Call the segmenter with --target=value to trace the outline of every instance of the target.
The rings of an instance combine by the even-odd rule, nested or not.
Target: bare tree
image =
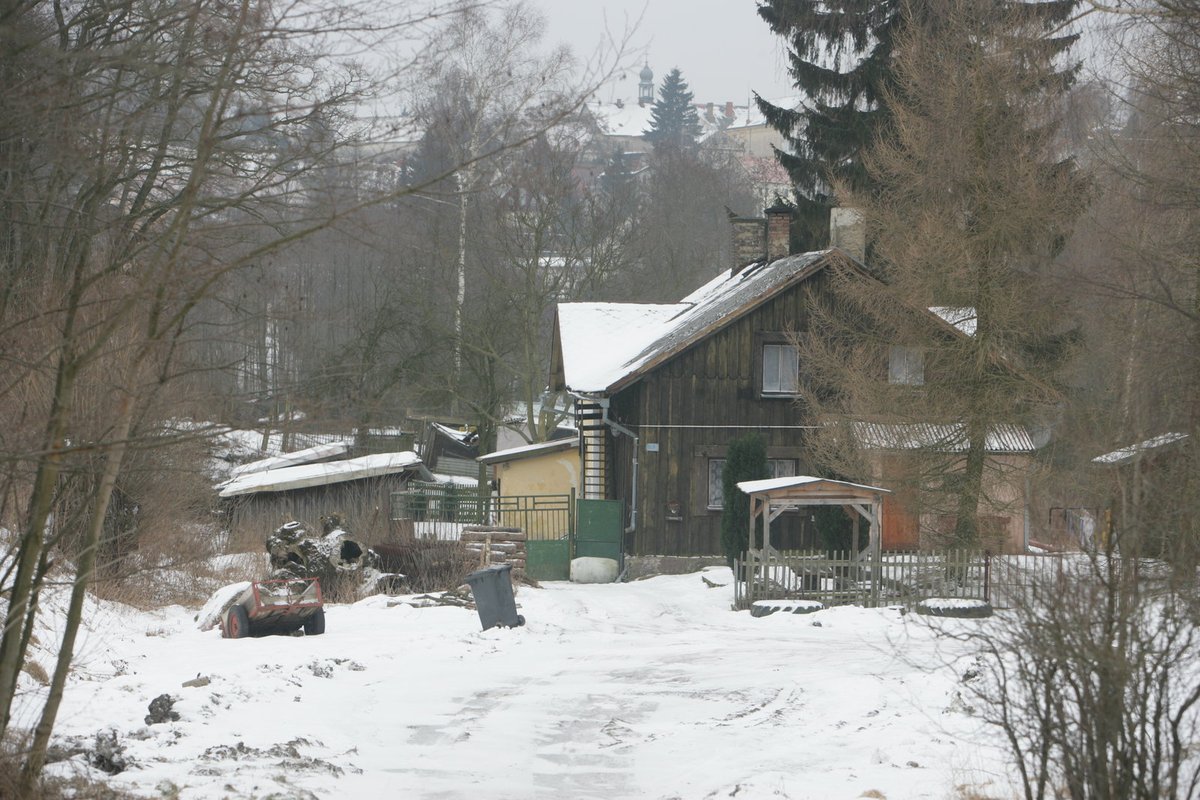
[[[166,446],[164,393],[182,377],[180,351],[196,334],[196,311],[242,269],[272,267],[271,256],[337,220],[423,186],[351,187],[345,163],[370,132],[355,120],[377,83],[362,64],[329,57],[329,47],[366,46],[424,30],[434,11],[344,5],[331,15],[267,0],[163,2],[122,1],[7,5],[0,12],[7,41],[0,62],[6,88],[0,103],[0,327],[0,403],[21,428],[0,432],[4,526],[14,530],[1,582],[8,601],[0,634],[0,737],[17,738],[12,719],[17,680],[32,635],[40,592],[61,541],[49,522],[61,506],[71,475],[86,476],[86,491],[72,495],[81,522],[66,557],[74,567],[70,604],[48,695],[29,747],[18,795],[39,775],[64,687],[115,488],[133,449],[155,441]],[[286,353],[268,360],[276,382],[295,378],[297,363]],[[343,188],[336,203],[321,201],[319,185]],[[277,327],[262,336],[268,349],[286,344]],[[469,156],[444,168],[441,180],[473,160]]]

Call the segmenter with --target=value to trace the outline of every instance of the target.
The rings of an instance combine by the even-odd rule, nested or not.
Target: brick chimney
[[[725,108],[725,115],[731,122],[735,116],[734,111],[734,105],[733,101],[726,101]]]
[[[714,109],[714,103],[710,102],[706,104],[705,119],[710,122],[715,122]]]
[[[766,220],[766,247],[767,261],[771,262],[790,254],[790,226],[792,209],[781,201],[777,201],[774,205],[765,210]]]
[[[866,229],[865,222],[862,212],[856,208],[833,207],[830,211],[830,246],[841,249],[854,258],[860,261],[865,261]]]
[[[740,217],[731,213],[729,217],[731,226],[732,240],[733,264],[735,271],[749,264],[763,260],[766,254],[765,229],[765,220],[761,217]]]

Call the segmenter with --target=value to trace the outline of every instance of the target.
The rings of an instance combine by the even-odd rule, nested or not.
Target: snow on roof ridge
[[[499,450],[480,456],[476,460],[485,463],[507,460],[523,455],[535,453],[542,451],[552,451],[558,449],[567,449],[578,446],[579,436],[574,436],[527,444]]]
[[[230,478],[236,478],[242,475],[284,467],[304,464],[309,462],[342,454],[348,451],[349,446],[346,441],[321,444],[251,462],[233,468],[230,472]]]
[[[1188,438],[1189,434],[1185,432],[1167,432],[1135,444],[1129,445],[1093,458],[1091,462],[1101,464],[1119,464],[1130,460],[1143,451],[1150,450]]]
[[[739,482],[735,485],[746,494],[802,486],[814,483],[828,483],[876,492],[891,493],[885,488],[815,476],[800,475]]]

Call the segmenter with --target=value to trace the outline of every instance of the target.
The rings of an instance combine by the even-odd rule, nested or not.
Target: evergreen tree
[[[693,102],[693,95],[678,68],[673,68],[665,77],[659,91],[659,97],[652,107],[651,127],[642,135],[656,147],[667,147],[682,149],[694,146],[702,131],[699,117]]]
[[[723,550],[730,566],[745,553],[749,545],[749,497],[737,488],[737,483],[750,480],[758,480],[770,477],[765,444],[761,436],[757,434],[751,434],[730,443],[722,475],[723,505],[721,528],[721,541]]]
[[[756,94],[756,102],[769,124],[783,135],[794,153],[778,152],[780,163],[787,169],[796,188],[797,207],[792,235],[801,250],[821,248],[828,243],[828,210],[833,203],[831,181],[857,192],[872,190],[874,184],[863,163],[862,154],[892,121],[883,97],[897,91],[893,55],[897,39],[911,22],[934,19],[928,0],[760,0],[759,13],[773,31],[789,41],[789,70],[804,98],[799,108],[776,107]],[[1066,21],[1081,0],[995,0],[1000,5],[1020,9],[1046,33]],[[1078,38],[1076,33],[1048,37],[1043,43],[1052,57],[1068,48]],[[1070,66],[1058,76],[1069,81],[1076,68]]]
[[[601,177],[601,184],[605,190],[611,194],[617,194],[622,192],[632,183],[633,175],[629,168],[629,156],[622,147],[618,145],[609,160]]]

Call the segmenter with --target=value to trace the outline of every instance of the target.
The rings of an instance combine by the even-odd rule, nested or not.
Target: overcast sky
[[[548,17],[547,39],[549,44],[566,43],[584,60],[606,39],[606,28],[614,37],[636,24],[628,49],[636,65],[617,75],[614,85],[599,94],[602,99],[636,99],[638,72],[646,58],[655,73],[656,91],[668,69],[678,66],[698,102],[746,104],[751,89],[769,98],[795,93],[786,77],[783,40],[772,33],[756,13],[756,0],[532,0]]]

